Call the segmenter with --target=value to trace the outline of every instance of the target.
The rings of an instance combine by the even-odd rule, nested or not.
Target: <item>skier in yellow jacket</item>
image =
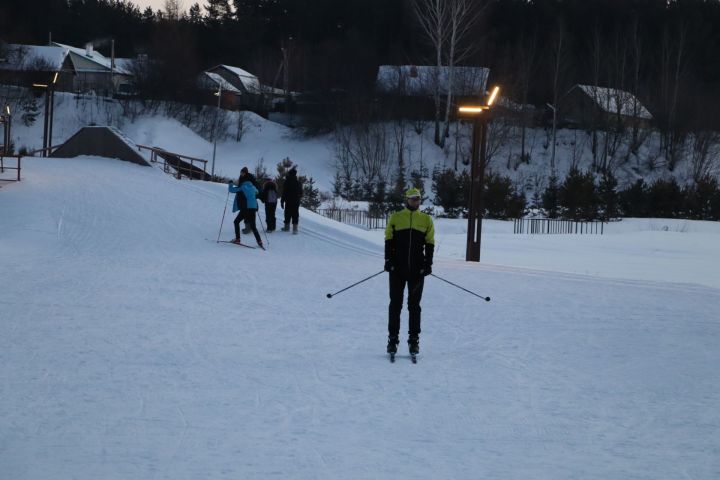
[[[405,192],[406,208],[392,214],[388,222],[385,233],[385,270],[389,272],[389,285],[390,297],[388,327],[388,339],[387,352],[395,355],[399,341],[400,322],[405,286],[408,286],[409,335],[408,342],[410,354],[419,354],[419,335],[421,331],[421,309],[420,305],[424,282],[424,277],[431,274],[434,250],[434,225],[430,216],[418,210],[421,200],[421,192],[414,187]]]

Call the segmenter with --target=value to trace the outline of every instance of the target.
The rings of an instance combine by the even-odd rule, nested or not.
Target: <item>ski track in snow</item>
[[[278,231],[270,234],[268,251],[233,248],[204,240],[216,238],[227,186],[177,181],[155,170],[106,159],[27,159],[24,181],[0,191],[0,251],[0,431],[0,479],[240,478],[359,479],[399,478],[498,479],[716,478],[720,472],[720,378],[716,366],[720,361],[720,290],[699,285],[597,277],[483,264],[473,265],[438,255],[434,273],[494,299],[489,304],[429,277],[424,290],[422,352],[417,366],[411,363],[403,340],[394,365],[385,354],[388,279],[382,275],[328,300],[325,296],[382,269],[382,234],[339,225],[302,210],[299,235]],[[233,236],[230,198],[222,238]]]

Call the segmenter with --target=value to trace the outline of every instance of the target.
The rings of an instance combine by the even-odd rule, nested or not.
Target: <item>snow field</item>
[[[420,362],[412,366],[403,341],[394,366],[384,356],[388,292],[384,275],[327,300],[324,296],[382,269],[382,231],[366,232],[301,211],[300,235],[272,232],[268,252],[215,243],[227,186],[176,180],[154,169],[100,158],[54,159],[27,158],[24,181],[0,188],[0,461],[0,479],[242,478],[349,479],[419,478],[578,479],[713,479],[720,475],[720,373],[720,304],[717,229],[693,223],[684,232],[656,230],[630,221],[604,237],[520,237],[505,233],[506,224],[488,221],[481,265],[463,262],[464,236],[462,221],[438,220],[436,274],[493,299],[489,304],[430,277],[425,286]],[[229,204],[221,238],[233,236]]]

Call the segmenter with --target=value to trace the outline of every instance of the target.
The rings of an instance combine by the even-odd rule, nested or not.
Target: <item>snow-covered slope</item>
[[[227,195],[224,185],[175,180],[151,168],[100,158],[54,159],[27,158],[22,183],[1,185],[0,199],[0,479],[226,479],[278,477],[300,479],[492,478],[501,479],[716,478],[719,471],[720,379],[720,282],[704,269],[697,283],[678,283],[678,265],[718,264],[717,230],[702,224],[632,223],[616,228],[652,232],[651,239],[620,231],[601,237],[520,237],[507,233],[507,223],[487,222],[481,265],[462,262],[463,222],[438,221],[436,274],[493,299],[489,304],[430,277],[426,283],[423,305],[422,358],[417,366],[402,358],[392,366],[384,357],[388,288],[384,274],[328,300],[325,296],[382,269],[382,234],[339,225],[303,210],[299,235],[270,233],[268,252],[215,243]],[[580,257],[590,265],[592,276],[570,273]],[[647,271],[636,275],[627,263],[636,257]],[[230,238],[232,215],[227,212],[222,238]]]

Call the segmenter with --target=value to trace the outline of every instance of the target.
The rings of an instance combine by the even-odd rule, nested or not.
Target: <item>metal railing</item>
[[[4,155],[0,155],[0,173],[5,173],[5,170],[16,170],[17,172],[16,179],[8,179],[0,177],[0,181],[21,181],[21,163],[22,155],[6,155],[2,154]],[[16,159],[16,166],[6,166],[6,159]]]
[[[318,209],[317,212],[325,217],[344,223],[352,225],[361,226],[367,229],[384,229],[387,224],[387,216],[382,216],[370,215],[370,213],[366,211],[346,209]]]
[[[184,175],[190,179],[210,180],[210,176],[206,170],[208,161],[203,159],[188,156],[168,151],[158,147],[153,147],[141,145],[137,145],[139,150],[145,149],[151,151],[150,160],[151,163],[159,163],[158,156],[162,159],[164,173],[172,173],[171,168],[175,170],[173,176],[179,179]]]
[[[518,234],[598,234],[602,235],[604,231],[604,222],[600,221],[579,221],[556,219],[548,219],[544,218],[538,219],[519,218],[513,220],[513,233]]]

